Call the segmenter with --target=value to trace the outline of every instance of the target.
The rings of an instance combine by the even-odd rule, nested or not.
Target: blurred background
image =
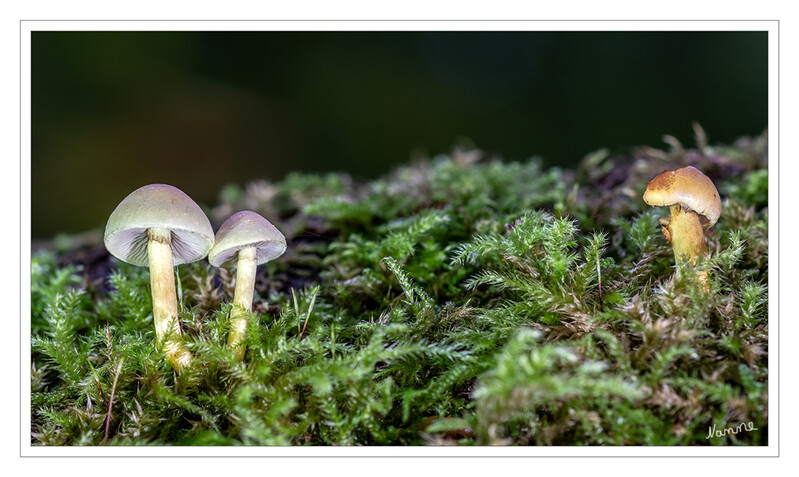
[[[635,145],[660,146],[662,134],[671,134],[687,145],[693,145],[692,121],[700,122],[712,143],[730,142],[740,136],[758,134],[767,127],[767,32],[41,32],[32,33],[32,235],[34,239],[104,227],[108,215],[125,196],[142,185],[161,181],[179,187],[202,205],[213,206],[223,185],[258,179],[281,180],[288,172],[342,171],[362,180],[372,179],[407,161],[450,152],[455,145],[474,146],[511,162],[539,155],[547,166],[573,167],[585,154],[603,147],[622,152]]]

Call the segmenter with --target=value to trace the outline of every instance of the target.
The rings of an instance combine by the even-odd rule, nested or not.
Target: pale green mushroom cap
[[[151,228],[162,228],[170,231],[174,266],[189,263],[203,259],[214,244],[213,228],[204,212],[192,199],[178,188],[164,184],[151,184],[137,189],[120,202],[109,218],[106,226],[104,238],[105,246],[112,255],[125,262],[139,266],[149,266],[147,247],[148,238],[147,230]]]
[[[208,255],[209,262],[216,267],[220,267],[227,262],[236,261],[240,249],[251,246],[256,248],[258,265],[272,260],[283,254],[286,249],[286,240],[282,233],[264,217],[252,211],[242,211],[233,215],[225,221],[217,232],[215,242]]]

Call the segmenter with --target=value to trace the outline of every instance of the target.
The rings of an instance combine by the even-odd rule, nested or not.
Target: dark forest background
[[[586,154],[604,146],[618,152],[639,144],[659,145],[665,133],[692,145],[692,121],[702,124],[712,143],[730,142],[740,136],[757,134],[767,127],[767,32],[44,32],[32,33],[32,234],[35,239],[103,227],[110,212],[129,192],[147,183],[162,182],[178,186],[201,204],[214,205],[222,185],[261,178],[277,180],[292,172],[345,171],[362,180],[373,178],[402,163],[450,151],[454,145],[473,146],[511,161],[541,156],[547,166],[571,167]]]

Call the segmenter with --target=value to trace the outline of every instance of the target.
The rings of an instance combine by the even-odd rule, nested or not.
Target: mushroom
[[[711,180],[692,165],[672,171],[665,171],[648,183],[642,199],[650,206],[666,206],[670,208],[671,217],[659,219],[663,235],[672,246],[678,265],[695,265],[699,257],[708,255],[703,230],[715,225],[720,215],[721,204],[718,192]],[[708,290],[706,271],[700,271],[698,277],[704,289]]]
[[[265,218],[252,211],[242,211],[233,215],[225,221],[217,232],[214,245],[209,252],[208,259],[212,266],[219,267],[226,263],[235,263],[237,269],[233,308],[231,312],[231,328],[228,339],[228,346],[234,349],[235,356],[239,361],[243,360],[246,349],[245,339],[247,324],[247,315],[251,312],[254,291],[256,266],[281,256],[286,251],[286,240],[282,233]]]
[[[174,266],[203,259],[213,245],[214,237],[213,230],[207,216],[193,200],[178,188],[164,184],[152,184],[137,189],[122,200],[109,217],[104,234],[104,243],[109,252],[118,259],[136,266],[149,267],[153,308],[153,317],[158,346],[162,349],[173,368],[178,371],[190,364],[192,356],[181,341],[181,332],[178,320]]]

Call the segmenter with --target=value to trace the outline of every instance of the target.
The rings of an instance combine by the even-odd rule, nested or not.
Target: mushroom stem
[[[233,348],[238,361],[243,361],[246,349],[245,341],[247,326],[247,318],[252,309],[257,261],[257,251],[255,246],[247,246],[238,251],[236,282],[233,306],[231,313],[231,326],[228,341],[228,347]]]
[[[662,229],[664,236],[672,246],[678,267],[696,265],[699,257],[707,256],[707,251],[703,229],[699,216],[696,212],[684,208],[679,205],[670,206],[671,217],[666,226]],[[708,292],[707,271],[702,270],[698,272],[698,278],[702,285],[704,290]]]
[[[192,359],[192,355],[183,345],[180,339],[181,333],[178,321],[177,302],[170,231],[162,228],[151,228],[147,230],[148,240],[147,248],[150,272],[151,291],[153,303],[153,314],[157,340],[157,344],[161,347],[172,367],[178,372],[189,365]]]
[[[670,207],[671,217],[667,228],[670,239],[676,258],[686,264],[695,265],[699,256],[706,256],[707,254],[703,230],[698,214],[692,211],[684,209],[678,205]]]

